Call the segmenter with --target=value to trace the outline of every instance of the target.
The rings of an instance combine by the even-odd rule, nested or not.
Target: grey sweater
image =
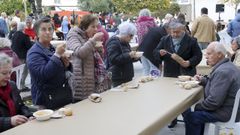
[[[203,79],[201,83],[205,86],[204,95],[204,100],[198,104],[196,106],[195,110],[200,110],[207,111],[211,113],[220,121],[225,122],[229,120],[231,116],[234,103],[236,94],[240,87],[240,71],[230,60],[225,58],[219,62],[214,66],[212,71],[209,76]],[[238,109],[237,120],[239,120],[240,116],[240,109]]]

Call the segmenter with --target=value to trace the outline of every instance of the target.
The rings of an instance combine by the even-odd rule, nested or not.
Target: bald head
[[[227,53],[227,51],[223,45],[224,44],[222,44],[219,42],[213,42],[209,44],[206,50],[206,56],[207,62],[210,66],[214,66],[215,65],[220,61],[224,59]]]

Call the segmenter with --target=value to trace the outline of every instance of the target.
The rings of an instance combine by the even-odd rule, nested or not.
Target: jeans
[[[143,72],[144,76],[152,75],[150,74],[152,70],[155,70],[159,72],[159,76],[161,72],[160,71],[156,66],[151,63],[152,62],[145,57],[143,56],[142,55],[141,60],[143,67]]]
[[[207,42],[198,42],[200,49],[202,50],[206,49],[209,43]]]
[[[64,41],[65,40],[67,39],[67,34],[69,33],[63,33],[64,37]]]
[[[214,122],[220,121],[210,113],[205,111],[195,111],[193,112],[189,109],[187,110],[182,114],[184,119],[185,125],[185,135],[203,135],[204,133],[204,129],[205,123]]]

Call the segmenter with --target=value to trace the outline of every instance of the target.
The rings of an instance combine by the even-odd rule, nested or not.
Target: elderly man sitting
[[[216,122],[218,121],[225,122],[229,120],[231,116],[235,98],[236,94],[240,87],[240,71],[229,59],[225,58],[226,54],[226,50],[222,44],[218,42],[213,42],[206,48],[206,55],[207,63],[214,68],[208,77],[195,76],[201,83],[205,87],[204,92],[204,100],[197,104],[193,113],[190,109],[189,109],[183,113],[185,123],[186,131],[186,135],[203,135],[204,129],[204,124],[210,122]],[[239,120],[240,116],[240,111],[238,111],[237,120]]]

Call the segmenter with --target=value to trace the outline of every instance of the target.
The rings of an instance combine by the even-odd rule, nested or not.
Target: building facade
[[[186,18],[188,21],[192,21],[193,20],[199,16],[201,15],[201,8],[204,7],[208,8],[208,13],[209,17],[213,19],[215,21],[219,20],[219,13],[216,12],[216,4],[223,4],[219,1],[221,0],[177,0],[178,4],[180,4],[181,8],[181,12],[186,13]],[[224,12],[222,12],[220,13],[220,17],[222,21],[227,22],[235,17],[235,10],[233,5],[229,4],[224,4]]]

